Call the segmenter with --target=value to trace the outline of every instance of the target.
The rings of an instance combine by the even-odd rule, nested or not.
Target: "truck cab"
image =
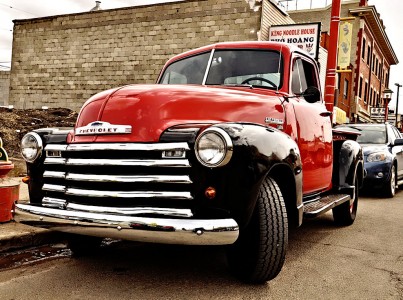
[[[283,266],[288,242],[288,226],[300,226],[305,218],[314,217],[332,209],[336,225],[351,225],[356,217],[359,187],[363,177],[362,151],[353,132],[332,129],[331,115],[321,97],[317,64],[309,55],[293,45],[271,42],[235,42],[210,45],[175,56],[164,65],[155,85],[129,85],[98,93],[86,101],[81,109],[75,127],[70,129],[44,128],[28,133],[22,140],[22,153],[27,163],[30,203],[17,203],[15,219],[19,222],[69,233],[70,248],[77,252],[91,250],[103,237],[160,243],[206,245],[225,245],[230,268],[236,276],[247,282],[259,283],[275,278]]]

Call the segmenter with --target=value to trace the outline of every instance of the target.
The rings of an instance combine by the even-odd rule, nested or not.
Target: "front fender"
[[[233,156],[229,164],[222,169],[226,169],[225,176],[226,185],[224,189],[225,199],[225,205],[229,207],[232,215],[241,227],[246,225],[249,221],[255,206],[262,182],[266,176],[270,176],[276,180],[281,190],[286,203],[288,212],[293,214],[293,218],[298,215],[297,208],[301,206],[302,202],[302,166],[300,156],[300,152],[297,145],[289,136],[282,132],[273,128],[249,123],[221,123],[213,126],[220,127],[228,133],[233,141],[234,147]]]
[[[353,183],[354,174],[356,174],[359,181],[359,186],[362,186],[364,176],[363,159],[363,154],[361,146],[356,142],[352,140],[346,140],[335,143],[334,152],[335,150],[334,157],[333,180],[333,187],[338,190],[350,187]]]

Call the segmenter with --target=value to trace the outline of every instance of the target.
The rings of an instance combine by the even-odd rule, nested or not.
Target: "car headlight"
[[[387,154],[384,152],[376,152],[368,155],[367,160],[369,162],[374,162],[385,161],[387,158]]]
[[[196,140],[195,147],[195,153],[197,158],[202,165],[209,167],[220,167],[226,165],[230,160],[232,156],[233,149],[233,145],[230,137],[223,129],[215,127],[210,127],[201,133]]]
[[[41,137],[36,133],[35,132],[31,132],[29,133],[28,133],[22,138],[21,143],[21,151],[22,155],[26,161],[32,163],[41,156],[42,151],[43,149],[43,145]]]

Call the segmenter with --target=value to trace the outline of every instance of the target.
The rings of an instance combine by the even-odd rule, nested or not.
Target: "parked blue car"
[[[364,161],[365,175],[363,189],[379,189],[385,197],[394,197],[398,184],[403,184],[403,136],[394,126],[388,123],[380,124],[373,124],[366,123],[362,124],[344,124],[337,127],[348,127],[361,132],[356,141],[362,146],[364,157]]]

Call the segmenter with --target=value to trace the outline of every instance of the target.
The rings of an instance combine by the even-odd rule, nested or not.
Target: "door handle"
[[[321,111],[320,116],[324,117],[328,117],[332,115],[332,112],[328,111],[324,112],[322,112]]]

